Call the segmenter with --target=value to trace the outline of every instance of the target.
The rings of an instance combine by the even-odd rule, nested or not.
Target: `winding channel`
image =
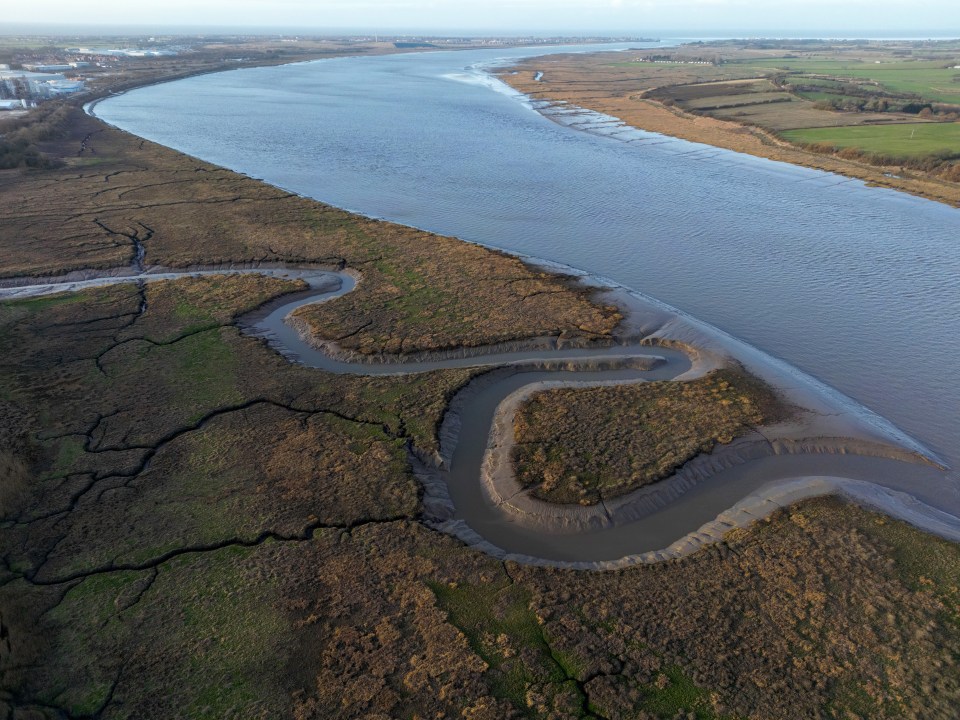
[[[417,357],[359,358],[312,344],[292,313],[304,305],[328,301],[353,291],[358,274],[311,267],[264,267],[93,271],[58,278],[19,278],[0,282],[0,301],[66,292],[121,283],[142,283],[219,274],[253,273],[304,281],[309,289],[276,299],[236,320],[244,334],[260,338],[289,360],[333,374],[397,375],[455,368],[487,368],[453,396],[440,428],[440,452],[431,457],[410,449],[410,463],[424,489],[423,522],[493,556],[525,563],[601,570],[680,557],[718,540],[732,528],[745,527],[801,499],[830,494],[839,495],[945,538],[960,541],[960,518],[917,498],[912,489],[935,485],[942,471],[934,455],[889,426],[866,417],[845,398],[828,398],[764,356],[750,356],[729,339],[670,308],[607,286],[628,317],[617,345],[591,348],[558,347],[547,339],[508,347],[491,347]],[[516,486],[509,468],[509,453],[513,414],[522,399],[543,388],[690,379],[735,362],[769,382],[789,401],[800,408],[799,420],[760,429],[687,463],[671,478],[593,507],[561,506],[537,500]]]

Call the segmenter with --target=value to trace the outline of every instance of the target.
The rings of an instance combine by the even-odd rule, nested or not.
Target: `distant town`
[[[262,63],[265,56],[273,56],[274,60],[309,59],[328,56],[357,53],[435,49],[461,49],[483,47],[507,47],[610,42],[650,42],[655,40],[638,37],[489,37],[485,38],[375,35],[321,38],[292,36],[260,37],[195,37],[101,38],[104,42],[92,42],[76,45],[78,38],[14,38],[21,49],[11,55],[0,58],[0,112],[18,114],[49,100],[82,93],[90,89],[91,81],[105,81],[132,72],[142,73],[166,59],[182,57],[186,68],[190,68],[190,60],[210,59],[210,55],[222,54],[220,61],[235,64]]]
[[[21,53],[17,58],[22,62],[0,64],[0,110],[16,110],[27,109],[47,100],[81,92],[86,89],[88,77],[92,74],[102,74],[116,68],[123,60],[133,58],[152,58],[177,56],[184,48],[158,47],[66,47],[59,51],[49,48]]]

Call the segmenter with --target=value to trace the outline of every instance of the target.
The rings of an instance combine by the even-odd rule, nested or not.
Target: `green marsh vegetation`
[[[633,385],[579,389],[553,389],[537,393],[519,409],[514,421],[515,442],[513,460],[518,482],[533,489],[536,496],[552,502],[591,504],[626,493],[668,477],[687,461],[726,443],[758,426],[784,418],[787,411],[778,402],[773,392],[758,381],[738,372],[723,370],[694,381],[645,383]]]
[[[301,720],[364,717],[562,718],[789,717],[951,718],[959,701],[958,547],[834,500],[805,503],[681,561],[602,574],[505,564],[421,523],[421,495],[408,461],[408,447],[430,454],[449,398],[475,375],[469,369],[380,378],[333,376],[293,365],[236,328],[235,317],[299,286],[269,277],[231,276],[101,288],[42,299],[0,303],[0,615],[0,711],[15,718],[297,717]],[[379,349],[432,328],[421,348],[464,340],[460,323],[495,297],[511,298],[474,324],[473,343],[554,331],[603,341],[619,317],[567,283],[487,250],[361,218],[297,198],[105,127],[73,111],[64,132],[41,146],[65,166],[0,172],[0,273],[5,277],[126,266],[136,238],[146,247],[147,261],[172,265],[269,260],[353,267],[365,277],[350,301],[313,318],[316,325],[354,331],[373,308],[382,313],[357,345]],[[431,287],[458,304],[416,328],[420,312],[432,310]]]

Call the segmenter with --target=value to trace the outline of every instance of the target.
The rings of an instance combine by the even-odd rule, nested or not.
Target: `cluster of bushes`
[[[956,162],[952,162],[941,167],[937,172],[937,176],[947,181],[960,183],[960,163]]]
[[[6,131],[0,138],[0,169],[27,168],[38,169],[62,166],[62,161],[44,153],[37,147],[38,143],[54,140],[61,136],[68,126],[68,119],[72,109],[68,104],[49,104],[35,109],[25,117],[9,121],[2,128]]]
[[[884,167],[897,166],[931,174],[952,182],[960,182],[960,151],[943,151],[923,157],[902,157],[885,154],[865,151],[855,147],[840,148],[828,143],[808,143],[800,145],[806,150],[822,154],[835,155],[844,159],[861,161],[872,165]]]
[[[780,75],[775,81],[789,92],[801,95],[805,93],[827,93],[834,96],[817,101],[814,106],[819,109],[842,112],[888,112],[913,114],[925,117],[937,116],[947,120],[956,120],[960,111],[960,106],[925,101],[919,95],[899,95],[884,91],[873,86],[847,82],[803,82],[804,78],[800,78],[795,82]]]
[[[938,105],[917,100],[909,100],[878,96],[859,96],[839,95],[834,98],[821,100],[815,103],[816,109],[844,112],[889,112],[911,114],[927,117],[939,116],[946,120],[956,120],[958,108],[954,106]]]
[[[59,159],[53,158],[41,152],[35,147],[23,141],[10,141],[4,138],[0,140],[0,169],[26,168],[31,169],[41,169],[61,166],[63,163]]]

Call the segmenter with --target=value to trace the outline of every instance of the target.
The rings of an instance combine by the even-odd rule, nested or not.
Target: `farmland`
[[[537,99],[571,103],[614,116],[638,128],[845,175],[952,204],[960,204],[960,46],[955,42],[726,41],[603,54],[559,56],[528,59],[500,75],[506,82]]]
[[[781,134],[787,139],[796,143],[827,144],[840,148],[854,147],[866,152],[900,158],[907,157],[923,157],[935,154],[960,153],[960,123],[921,123],[913,124],[829,128],[815,128],[787,131]]]
[[[780,58],[764,61],[748,61],[743,65],[760,71],[779,70],[809,76],[865,80],[888,92],[916,96],[923,100],[947,103],[960,103],[960,69],[952,66],[945,67],[943,61],[868,62],[856,59],[848,61],[818,60],[800,60],[793,58]]]

